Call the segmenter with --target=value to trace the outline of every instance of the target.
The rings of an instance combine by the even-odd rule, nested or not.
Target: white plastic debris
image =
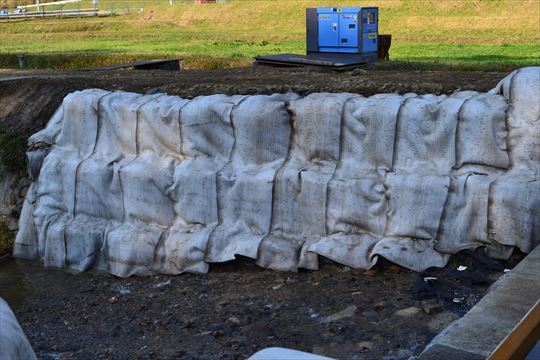
[[[166,287],[171,285],[171,281],[169,278],[169,280],[157,283],[153,285],[152,284],[152,288],[159,288]]]
[[[457,271],[464,271],[468,268],[467,266],[463,266],[461,265],[457,267]]]
[[[461,92],[449,96],[381,94],[366,98],[356,94],[312,94],[303,98],[295,94],[243,96],[211,95],[188,100],[162,94],[148,95],[88,89],[68,95],[45,129],[29,138],[28,162],[33,182],[24,201],[14,252],[17,257],[41,260],[46,266],[84,271],[93,268],[107,271],[118,276],[208,272],[209,263],[229,261],[239,255],[254,258],[258,265],[278,270],[317,269],[320,255],[350,267],[368,269],[382,256],[406,268],[420,271],[433,266],[445,266],[451,253],[484,247],[488,256],[507,259],[515,247],[527,253],[540,241],[540,111],[540,67],[530,67],[514,71],[489,93]]]
[[[313,354],[285,348],[273,347],[261,350],[249,357],[248,360],[333,360],[330,358],[319,355]]]
[[[341,320],[342,319],[350,317],[354,315],[357,309],[357,305],[352,305],[343,310],[338,312],[321,318],[320,321],[322,323],[328,323]]]
[[[131,294],[131,291],[125,286],[117,286],[114,290],[120,294],[122,295],[126,295]]]

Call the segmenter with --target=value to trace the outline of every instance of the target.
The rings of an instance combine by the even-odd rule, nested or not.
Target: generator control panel
[[[306,15],[307,53],[346,53],[367,55],[376,57],[378,48],[378,7],[334,7],[332,8],[310,8],[306,9]]]

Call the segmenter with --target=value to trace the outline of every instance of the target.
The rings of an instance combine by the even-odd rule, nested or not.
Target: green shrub
[[[10,230],[4,220],[0,219],[0,256],[7,254],[12,252],[15,236],[15,231]]]
[[[26,140],[22,135],[5,132],[0,129],[0,169],[10,172],[17,172],[25,169],[25,158]]]

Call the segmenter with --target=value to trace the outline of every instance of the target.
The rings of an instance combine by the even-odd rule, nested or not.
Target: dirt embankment
[[[353,71],[337,72],[321,70],[260,67],[206,71],[182,71],[178,72],[156,71],[110,71],[92,72],[88,71],[62,72],[0,72],[0,129],[27,136],[43,127],[62,100],[64,96],[70,92],[90,88],[102,88],[108,90],[122,90],[142,93],[151,92],[162,92],[187,98],[218,93],[231,94],[269,94],[279,92],[293,91],[303,95],[315,92],[350,92],[368,96],[380,93],[398,92],[403,94],[408,92],[442,94],[448,94],[458,90],[486,91],[494,87],[506,74],[494,72],[430,71],[391,69],[381,65]]]

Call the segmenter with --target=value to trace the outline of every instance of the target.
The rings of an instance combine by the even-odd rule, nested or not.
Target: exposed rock
[[[342,319],[350,317],[354,315],[357,309],[357,306],[353,305],[341,311],[325,317],[321,318],[320,322],[323,323],[328,323],[341,320]]]
[[[444,310],[444,306],[440,304],[435,300],[433,299],[429,299],[431,300],[425,300],[421,302],[422,309],[426,314],[430,315],[434,315]]]
[[[371,341],[362,341],[357,343],[357,348],[361,351],[369,351],[373,350],[374,346],[375,346],[373,342]]]
[[[402,309],[401,309],[395,312],[394,315],[406,318],[412,317],[420,313],[421,311],[421,309],[413,306],[414,307],[410,307]]]
[[[459,316],[451,312],[445,311],[447,312],[442,312],[436,315],[429,321],[428,326],[431,330],[437,333],[439,332],[447,326],[452,322],[460,318],[459,317]]]

